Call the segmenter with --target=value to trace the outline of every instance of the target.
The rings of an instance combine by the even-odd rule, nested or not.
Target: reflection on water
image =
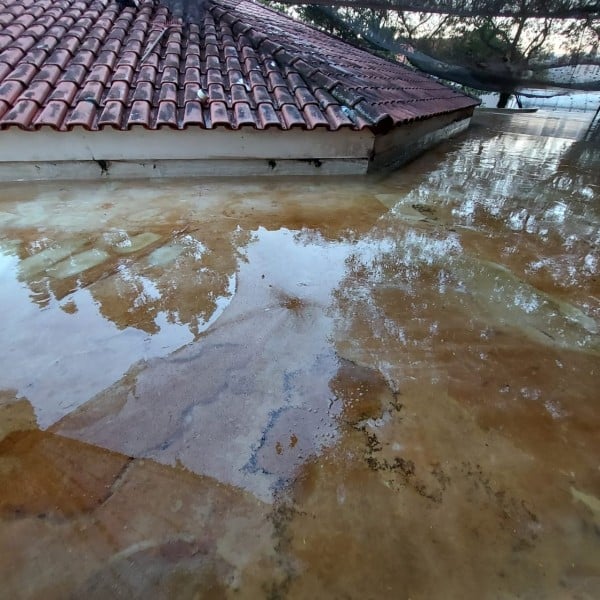
[[[548,121],[539,115],[478,118],[471,132],[432,151],[403,170],[382,179],[175,181],[155,183],[34,184],[7,186],[0,204],[0,301],[3,348],[0,378],[0,544],[11,551],[0,556],[0,571],[9,597],[324,597],[339,598],[428,597],[597,597],[600,592],[597,374],[600,364],[600,204],[600,149],[585,138],[584,122]]]

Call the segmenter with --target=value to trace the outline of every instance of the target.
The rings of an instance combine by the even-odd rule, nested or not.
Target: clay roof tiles
[[[15,126],[29,131],[46,126],[59,130],[82,127],[91,131],[108,127],[125,130],[138,125],[147,128],[228,127],[281,128],[368,128],[383,131],[399,124],[475,106],[477,101],[405,66],[382,59],[249,0],[209,0],[201,24],[184,25],[172,20],[166,8],[147,0],[137,9],[119,10],[112,0],[0,0],[0,129]]]

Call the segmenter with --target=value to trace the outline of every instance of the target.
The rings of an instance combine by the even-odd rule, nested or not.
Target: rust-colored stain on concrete
[[[565,135],[534,134],[544,115],[500,121],[497,116],[386,179],[221,180],[20,184],[5,186],[0,204],[0,294],[2,353],[0,385],[0,597],[12,598],[597,598],[600,594],[600,457],[598,392],[600,379],[600,188],[598,147]]]

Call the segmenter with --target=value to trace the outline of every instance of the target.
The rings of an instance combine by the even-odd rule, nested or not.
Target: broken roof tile
[[[476,101],[402,65],[379,58],[250,0],[208,0],[203,26],[184,26],[172,20],[166,8],[143,1],[140,7],[119,10],[114,1],[80,0],[0,0],[0,127],[16,126],[27,129],[48,126],[60,131],[79,126],[89,129],[112,127],[125,130],[136,124],[149,128],[198,126],[202,127],[313,128],[317,127],[385,130],[398,124],[476,106]],[[197,96],[200,89],[209,95],[205,101]],[[160,35],[159,43],[145,56]]]

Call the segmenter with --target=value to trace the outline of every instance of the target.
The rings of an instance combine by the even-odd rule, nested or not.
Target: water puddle
[[[563,123],[539,114],[522,117],[487,116],[463,136],[440,147],[386,178],[349,179],[189,180],[151,182],[37,183],[6,186],[0,206],[0,334],[3,341],[0,377],[0,530],[2,588],[9,597],[300,598],[597,597],[600,593],[598,506],[600,494],[597,390],[600,370],[600,183],[598,146],[584,140],[584,122]]]

